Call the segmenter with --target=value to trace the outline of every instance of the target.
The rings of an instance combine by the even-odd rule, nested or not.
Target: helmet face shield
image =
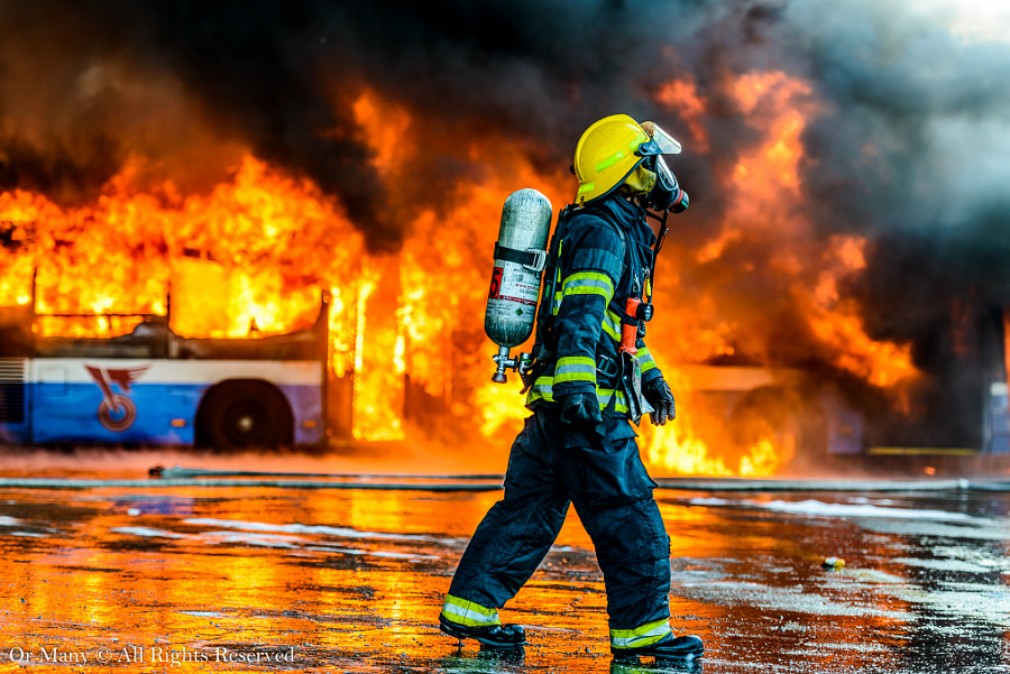
[[[660,127],[653,123],[645,123],[643,125],[648,124],[652,130],[652,138],[647,142],[642,144],[635,153],[641,156],[646,156],[668,154],[679,154],[682,150],[681,144],[671,135],[666,132]]]
[[[659,146],[662,154],[679,154],[682,150],[681,144],[671,135],[666,132],[658,125],[654,125],[654,132],[653,139]]]
[[[670,211],[678,213],[684,211],[688,206],[688,196],[679,186],[676,178],[664,159],[663,154],[679,154],[682,149],[681,145],[675,138],[653,122],[647,121],[640,124],[650,139],[636,149],[636,155],[644,157],[643,162],[657,176],[652,190],[645,196],[644,203],[647,208],[662,212]]]

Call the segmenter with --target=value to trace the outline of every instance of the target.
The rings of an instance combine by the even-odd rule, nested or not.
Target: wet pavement
[[[318,487],[169,486],[152,480],[149,486],[28,489],[0,485],[0,671],[88,671],[107,668],[120,671],[575,672],[632,672],[649,670],[613,664],[609,654],[603,582],[588,538],[573,512],[541,569],[502,614],[504,620],[526,624],[529,644],[522,656],[482,653],[471,644],[461,650],[435,627],[442,598],[470,533],[501,492],[495,490],[438,492]],[[922,673],[957,671],[983,674],[1010,672],[1010,493],[962,490],[882,492],[728,492],[661,489],[656,492],[672,543],[672,606],[675,630],[699,634],[706,642],[703,672]],[[845,567],[831,571],[821,565],[828,556],[844,557]]]

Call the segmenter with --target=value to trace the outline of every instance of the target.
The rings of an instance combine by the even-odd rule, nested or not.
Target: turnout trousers
[[[520,590],[546,556],[564,523],[569,505],[573,504],[594,545],[605,582],[612,647],[635,648],[657,642],[672,632],[669,624],[670,542],[652,492],[655,486],[642,463],[633,432],[626,419],[608,418],[606,436],[590,438],[561,425],[555,405],[537,406],[512,446],[506,475],[504,497],[491,508],[476,529],[455,572],[443,610],[446,619],[472,626],[501,624],[497,611]]]

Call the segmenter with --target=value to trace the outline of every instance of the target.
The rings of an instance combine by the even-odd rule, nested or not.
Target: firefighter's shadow
[[[525,665],[525,651],[524,647],[512,648],[491,648],[482,646],[479,650],[466,649],[459,647],[453,650],[451,654],[440,658],[437,662],[437,671],[444,671],[489,674],[517,674],[527,672]]]
[[[450,654],[439,659],[436,663],[436,671],[464,672],[478,674],[518,674],[528,672],[525,649],[521,647],[504,649],[483,647],[477,651],[458,647]],[[702,662],[696,660],[661,660],[650,663],[634,664],[611,660],[609,674],[703,674]]]
[[[610,674],[702,674],[703,670],[702,663],[696,659],[684,660],[675,659],[671,660],[658,660],[649,664],[629,664],[616,661],[611,661]]]

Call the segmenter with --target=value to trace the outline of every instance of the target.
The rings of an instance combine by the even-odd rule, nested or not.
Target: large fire
[[[170,182],[152,185],[140,179],[142,159],[131,160],[91,204],[62,207],[40,195],[19,190],[0,193],[0,305],[34,305],[39,314],[78,314],[41,321],[39,329],[50,334],[111,336],[131,329],[128,321],[107,314],[170,314],[173,331],[189,336],[245,337],[275,334],[306,326],[315,317],[321,289],[330,293],[331,379],[351,382],[353,415],[347,432],[360,441],[397,440],[420,434],[450,443],[507,445],[525,415],[515,378],[506,387],[490,383],[492,346],[480,329],[491,253],[505,196],[522,187],[537,187],[560,209],[572,189],[569,176],[541,173],[516,145],[474,140],[470,154],[494,158],[480,178],[459,183],[446,197],[445,211],[416,210],[405,225],[406,239],[398,253],[371,254],[338,203],[307,180],[294,178],[247,154],[229,179],[204,194],[183,194]],[[690,269],[728,270],[735,263],[732,253],[743,242],[760,238],[772,253],[763,268],[733,271],[794,279],[784,288],[830,363],[876,386],[896,390],[917,375],[906,346],[873,340],[864,332],[857,307],[839,294],[838,282],[863,268],[863,241],[855,237],[820,240],[799,209],[800,133],[817,108],[805,83],[779,72],[742,75],[731,89],[742,114],[752,117],[764,140],[739,159],[726,179],[734,198],[726,207],[723,224],[700,249],[674,251],[660,260],[662,278],[649,343],[678,396],[678,421],[664,427],[641,426],[643,456],[652,469],[667,474],[768,476],[782,471],[797,450],[797,435],[753,418],[744,430],[727,431],[722,413],[709,407],[687,365],[737,356],[740,350],[766,357],[765,365],[776,365],[757,307],[747,325],[727,319],[717,272],[709,286],[687,294],[678,273]],[[373,167],[392,184],[412,178],[402,174],[403,159],[420,150],[410,142],[411,116],[368,91],[353,105],[354,117],[374,143]],[[691,81],[679,78],[657,91],[657,103],[682,114],[687,151],[702,154],[712,151],[700,120],[708,108]],[[690,175],[680,176],[690,192]]]

